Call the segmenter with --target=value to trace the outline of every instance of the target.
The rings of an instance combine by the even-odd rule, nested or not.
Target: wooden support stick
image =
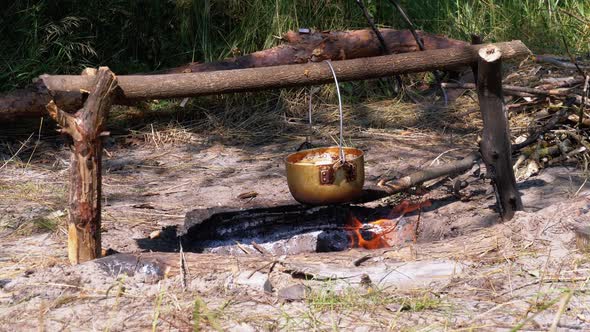
[[[502,51],[493,45],[489,45],[479,50],[477,89],[479,102],[483,121],[483,131],[480,149],[484,163],[486,164],[487,174],[491,180],[495,190],[501,216],[505,220],[510,220],[515,212],[523,208],[520,196],[516,188],[516,182],[511,161],[511,147],[508,122],[503,102],[502,79],[502,67],[501,63]]]
[[[72,138],[71,151],[69,202],[68,255],[71,263],[76,264],[100,257],[101,253],[101,159],[102,153],[101,134],[110,108],[114,98],[114,91],[117,85],[117,80],[114,74],[106,67],[100,67],[95,77],[95,87],[84,104],[83,108],[73,115],[65,112],[57,107],[52,99],[47,106],[50,116],[62,127],[61,131]]]

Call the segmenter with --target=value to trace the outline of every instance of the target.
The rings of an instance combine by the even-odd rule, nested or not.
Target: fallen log
[[[434,260],[420,252],[420,258],[424,255],[425,259],[416,260],[417,254],[407,255],[399,255],[394,259],[382,254],[387,250],[371,250],[373,254],[381,259],[367,261],[360,267],[351,263],[366,255],[366,251],[348,250],[339,252],[287,255],[283,257],[276,257],[256,255],[243,255],[238,258],[231,255],[192,253],[185,253],[185,269],[198,278],[207,278],[207,283],[192,283],[189,287],[194,291],[201,289],[221,289],[229,284],[233,289],[251,292],[257,290],[261,293],[270,291],[264,286],[277,287],[284,285],[291,285],[277,290],[276,296],[285,298],[285,290],[296,285],[303,287],[314,287],[319,291],[329,286],[317,284],[318,280],[328,282],[330,287],[349,289],[367,284],[363,280],[378,282],[381,287],[398,287],[402,289],[415,289],[421,285],[437,283],[447,283],[450,278],[463,270],[463,265],[439,258]],[[154,283],[168,277],[172,286],[179,285],[173,278],[182,274],[183,266],[180,262],[178,253],[170,252],[149,252],[137,254],[119,253],[99,259],[85,265],[98,267],[114,280],[123,274],[146,283]],[[303,300],[310,288],[296,296],[292,300]],[[440,250],[430,255],[440,255]],[[280,273],[271,275],[272,270]]]
[[[183,74],[118,76],[118,94],[114,102],[118,104],[127,104],[138,100],[192,97],[216,94],[253,91],[333,83],[333,78],[329,67],[323,63],[308,63],[304,64]],[[363,80],[391,76],[398,74],[446,69],[467,65],[477,60],[477,52],[483,45],[474,45],[461,47],[338,61],[333,63],[339,81]],[[64,75],[42,75],[35,86],[26,91],[19,91],[0,96],[0,119],[28,116],[27,117],[45,115],[45,106],[52,98],[62,110],[71,112],[79,108],[87,93],[93,89],[94,80],[86,76]],[[520,40],[495,44],[502,52],[505,59],[527,56],[531,52]]]
[[[502,83],[502,64],[503,52],[493,45],[489,45],[479,50],[477,89],[479,103],[483,121],[483,130],[480,151],[486,167],[487,178],[490,178],[495,192],[500,214],[504,220],[509,220],[513,217],[515,212],[523,209],[521,198],[516,186],[516,181],[511,160],[511,147],[508,121],[504,106]]]
[[[179,67],[158,72],[158,74],[185,73],[190,73],[263,67],[312,62],[320,62],[326,60],[343,60],[378,56],[383,54],[394,53],[405,53],[419,51],[420,47],[416,42],[411,31],[405,30],[379,29],[387,52],[383,52],[383,47],[374,31],[367,29],[365,30],[317,32],[305,33],[300,33],[292,31],[287,32],[282,38],[286,43],[272,48],[233,58],[211,63],[199,63],[195,62]],[[423,41],[424,50],[442,49],[466,46],[468,43],[462,41],[451,39],[441,36],[418,31],[417,33]]]

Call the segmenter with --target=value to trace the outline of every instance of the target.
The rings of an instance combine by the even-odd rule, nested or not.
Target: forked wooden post
[[[508,122],[503,100],[502,79],[501,50],[493,45],[489,45],[479,50],[477,86],[478,97],[483,121],[483,132],[480,147],[481,154],[487,170],[487,175],[492,181],[501,215],[504,220],[509,220],[513,217],[515,212],[523,208],[520,196],[516,187],[516,182],[511,160],[511,146]]]
[[[102,147],[101,136],[107,116],[114,98],[114,91],[117,86],[117,79],[108,67],[100,67],[96,75],[94,89],[90,94],[83,107],[74,114],[69,114],[58,108],[52,99],[47,106],[50,115],[60,126],[63,133],[67,134],[72,137],[71,152],[69,202],[68,246],[68,255],[71,263],[76,264],[100,257],[101,253],[101,167]],[[86,71],[82,74],[93,75],[93,71]]]

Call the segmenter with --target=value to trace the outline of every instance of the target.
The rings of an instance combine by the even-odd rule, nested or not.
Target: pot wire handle
[[[340,127],[338,128],[340,129],[339,136],[339,151],[341,163],[344,164],[346,163],[345,156],[343,149],[343,116],[342,103],[338,80],[334,69],[332,65],[330,60],[325,60],[325,61],[328,65],[332,73],[335,83],[337,91],[338,99]]]
[[[312,136],[313,132],[312,119],[312,107],[313,109],[312,103],[313,87],[309,87],[309,98],[308,113],[308,117],[309,127],[308,134],[306,140],[306,142],[310,144],[311,145]]]

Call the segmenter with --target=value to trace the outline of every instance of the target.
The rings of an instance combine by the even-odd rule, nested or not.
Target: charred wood
[[[480,147],[483,161],[486,165],[487,175],[495,189],[497,201],[501,215],[504,220],[509,220],[513,217],[515,212],[523,209],[520,195],[516,187],[516,182],[511,159],[511,148],[508,121],[504,105],[502,83],[502,70],[501,59],[503,55],[502,51],[493,45],[489,45],[479,50],[477,90],[483,122],[483,132]]]

